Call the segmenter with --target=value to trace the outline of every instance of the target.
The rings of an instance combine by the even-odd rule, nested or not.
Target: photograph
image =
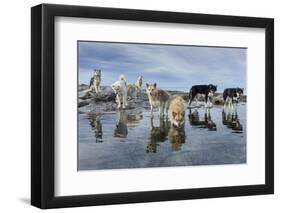
[[[203,203],[208,199],[245,196],[254,201],[247,208],[251,209],[258,196],[248,196],[274,194],[274,138],[275,98],[274,87],[274,13],[256,14],[249,10],[247,14],[228,11],[222,14],[209,4],[201,13],[197,9],[178,10],[171,7],[162,8],[150,6],[142,9],[126,6],[68,5],[43,3],[31,7],[31,62],[31,75],[26,75],[29,79],[31,125],[29,153],[30,159],[30,200],[31,205],[44,209],[121,204],[153,202],[175,201],[201,199]]]
[[[77,123],[78,171],[93,170],[120,169],[190,166],[203,166],[237,164],[247,164],[247,47],[204,46],[175,44],[130,43],[77,40],[77,46],[77,89]]]

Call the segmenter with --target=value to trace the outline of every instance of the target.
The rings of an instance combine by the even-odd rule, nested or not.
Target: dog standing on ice
[[[240,99],[240,98],[243,93],[243,89],[241,88],[226,88],[223,93],[223,97],[225,102],[224,107],[224,111],[227,107],[228,108],[233,110],[234,108],[234,102],[236,106]]]
[[[100,92],[101,76],[101,70],[99,69],[95,69],[94,72],[93,77],[91,78],[89,86],[90,86],[90,90],[93,92],[98,93]]]
[[[168,115],[170,121],[172,126],[178,128],[180,128],[184,126],[185,120],[185,111],[186,105],[185,107],[185,102],[181,96],[177,95],[173,97],[172,97],[169,102]]]
[[[128,96],[133,97],[131,98],[136,98],[136,97],[138,93],[139,92],[140,92],[142,85],[142,78],[144,77],[140,76],[139,76],[135,84],[128,84]]]
[[[208,107],[208,103],[210,106],[210,99],[217,90],[217,86],[213,85],[214,84],[211,84],[207,85],[193,85],[191,89],[190,88],[189,97],[190,95],[189,102],[189,107],[191,107],[191,104],[195,97],[197,102],[197,100],[196,96],[200,94],[204,95],[205,99],[205,107]],[[195,104],[198,105],[197,103]]]
[[[148,96],[151,109],[150,114],[151,112],[151,117],[153,117],[153,110],[154,108],[158,108],[159,110],[159,114],[161,117],[164,116],[164,112],[168,101],[169,99],[169,94],[163,90],[157,88],[157,84],[156,83],[152,84],[148,84],[147,82],[146,87],[146,92]]]
[[[119,80],[112,84],[111,87],[116,95],[116,101],[119,109],[121,108],[125,109],[128,105],[127,100],[127,86],[126,79],[124,75],[120,75]]]

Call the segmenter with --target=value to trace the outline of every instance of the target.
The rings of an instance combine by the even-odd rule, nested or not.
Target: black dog
[[[201,94],[205,95],[205,101],[207,105],[209,95],[210,95],[216,92],[217,90],[217,86],[213,85],[214,84],[211,84],[207,85],[196,85],[192,86],[191,90],[190,88],[189,99],[190,97],[189,101],[189,105],[190,107],[193,100],[197,95],[197,94]]]
[[[238,103],[238,102],[240,98],[241,94],[243,94],[243,89],[239,88],[226,88],[223,93],[223,98],[225,103],[225,107],[228,103],[231,107],[234,102]]]

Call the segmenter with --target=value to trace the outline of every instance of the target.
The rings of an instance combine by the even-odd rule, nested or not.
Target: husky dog
[[[89,86],[91,91],[97,93],[101,92],[100,91],[101,77],[101,70],[99,69],[95,69],[94,72],[93,77],[91,78]]]
[[[126,80],[124,75],[120,75],[119,80],[112,84],[111,87],[116,95],[116,100],[118,107],[118,108],[122,108],[125,109],[127,105],[128,107],[127,98],[127,85]]]
[[[150,111],[152,118],[153,116],[153,108],[158,108],[159,110],[159,114],[160,116],[164,116],[164,111],[167,103],[169,99],[169,94],[163,90],[157,88],[157,84],[156,83],[152,84],[148,84],[147,82],[146,87],[146,92],[148,96],[150,105],[151,107],[151,111]]]
[[[236,105],[239,101],[241,94],[243,94],[243,89],[239,88],[226,88],[223,93],[223,97],[225,102],[224,107],[225,110],[227,106],[232,109],[233,109],[233,103],[236,103]]]
[[[199,94],[201,94],[205,96],[205,106],[207,107],[208,105],[209,97],[213,96],[213,95],[217,90],[217,86],[210,84],[208,85],[195,85],[190,89],[189,98],[189,106],[191,106],[191,104],[194,98]],[[196,100],[197,102],[197,99]]]
[[[128,84],[128,96],[133,97],[131,98],[136,98],[138,92],[140,92],[142,85],[142,78],[144,77],[140,76],[137,79],[136,83],[134,84]]]
[[[185,119],[185,107],[186,109],[185,103],[182,97],[177,95],[173,97],[172,97],[169,104],[168,112],[168,116],[172,126],[178,128],[182,127],[184,125]]]

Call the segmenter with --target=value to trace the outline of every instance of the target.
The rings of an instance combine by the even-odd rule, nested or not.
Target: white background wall
[[[1,139],[0,158],[0,212],[39,212],[40,210],[29,205],[30,189],[30,7],[43,2],[35,0],[23,1],[10,0],[1,2],[0,23],[1,29],[0,38],[0,89],[1,93],[0,116],[0,135]],[[275,93],[275,173],[275,195],[255,196],[230,198],[206,199],[187,201],[180,201],[122,205],[49,210],[53,212],[90,212],[94,211],[101,212],[124,212],[140,211],[169,212],[173,211],[182,212],[236,212],[253,212],[257,211],[264,212],[277,212],[281,205],[281,170],[280,166],[281,158],[281,147],[279,143],[281,138],[279,121],[281,109],[280,94],[281,86],[276,84],[281,82],[280,68],[281,68],[279,59],[281,48],[280,44],[281,32],[281,17],[279,1],[270,0],[258,1],[235,0],[230,1],[220,0],[198,0],[194,1],[184,0],[161,1],[143,0],[132,1],[128,0],[109,0],[105,1],[99,0],[81,0],[77,1],[73,0],[56,0],[51,1],[45,0],[44,3],[70,4],[95,6],[118,7],[142,9],[163,10],[202,13],[234,15],[267,17],[271,17],[275,18]]]

